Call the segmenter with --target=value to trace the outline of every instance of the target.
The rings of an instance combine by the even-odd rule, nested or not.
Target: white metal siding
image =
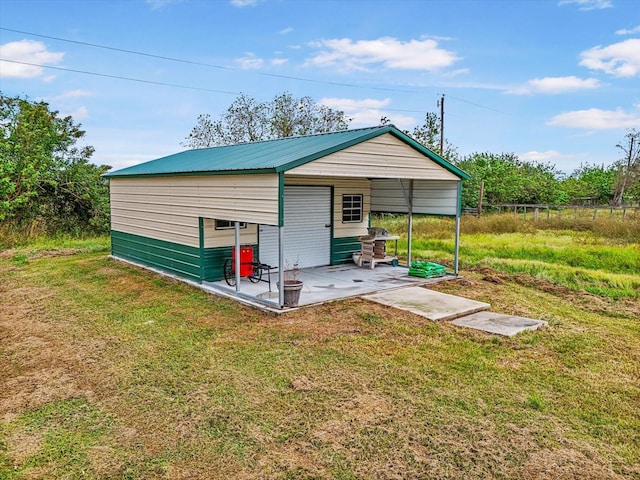
[[[308,176],[292,176],[285,174],[285,183],[293,185],[310,185],[333,186],[333,237],[337,238],[350,237],[367,234],[367,230],[370,211],[370,181],[365,178],[316,177]],[[362,194],[364,203],[363,208],[363,221],[359,223],[342,223],[342,196],[345,194]]]
[[[457,215],[458,181],[415,180],[413,191],[413,213],[420,214],[445,215]],[[371,211],[395,213],[407,213],[408,209],[402,187],[397,179],[373,179],[371,185]],[[409,193],[409,180],[401,180],[406,192]]]
[[[382,178],[401,178],[451,180],[459,180],[457,176],[424,155],[390,134],[385,134],[290,170],[288,173],[298,175],[345,176],[349,177]]]
[[[301,268],[325,265],[330,264],[331,227],[331,187],[295,186],[285,186],[284,201],[284,217],[283,238],[285,262],[284,267],[289,270],[296,264]],[[259,253],[260,261],[272,265],[278,265],[278,227],[266,225],[261,225],[259,229]]]
[[[204,248],[234,246],[235,244],[235,229],[215,230],[215,220],[211,219],[203,219]],[[249,223],[246,228],[240,228],[240,244],[257,244],[257,225]]]
[[[265,175],[236,175],[190,176],[135,178],[111,178],[110,183],[111,211],[112,215],[111,226],[113,230],[194,246],[199,246],[198,217],[261,223],[278,224],[278,174],[267,174]],[[218,243],[210,237],[206,242],[212,245]],[[225,237],[227,233],[220,233],[220,237]]]

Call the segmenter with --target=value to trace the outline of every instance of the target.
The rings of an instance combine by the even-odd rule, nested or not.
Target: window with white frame
[[[342,223],[357,223],[363,221],[363,194],[344,194],[342,197]]]
[[[234,221],[222,220],[217,220],[216,218],[215,223],[215,229],[218,230],[223,230],[234,229],[235,227],[235,223]],[[245,222],[240,222],[239,228],[245,228],[247,227],[247,223]]]

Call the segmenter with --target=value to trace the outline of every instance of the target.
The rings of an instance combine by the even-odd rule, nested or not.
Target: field
[[[438,290],[492,303],[494,310],[547,320],[549,328],[507,339],[435,322],[358,299],[333,303],[274,316],[204,293],[190,286],[108,259],[108,239],[44,239],[0,251],[0,479],[62,478],[67,479],[229,479],[368,479],[443,478],[492,479],[640,479],[640,223],[607,219],[588,222],[554,219],[537,223],[498,216],[479,219],[465,217],[462,222],[461,279],[438,284]],[[416,220],[414,251],[419,257],[451,264],[452,226],[448,220]],[[388,216],[378,221],[396,233],[404,230],[404,220]]]

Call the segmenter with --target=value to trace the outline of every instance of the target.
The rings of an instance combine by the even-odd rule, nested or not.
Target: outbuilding
[[[469,176],[392,125],[186,151],[105,174],[110,183],[112,256],[198,283],[222,280],[225,261],[235,255],[239,260],[242,246],[250,245],[255,258],[273,267],[277,279],[283,285],[284,271],[293,266],[303,268],[352,262],[352,254],[360,249],[359,236],[367,234],[372,212],[408,214],[407,264],[411,259],[411,219],[414,214],[456,217],[454,271],[458,271],[458,246],[462,180]],[[275,304],[282,309],[284,296],[280,294]],[[234,288],[241,293],[239,281]]]

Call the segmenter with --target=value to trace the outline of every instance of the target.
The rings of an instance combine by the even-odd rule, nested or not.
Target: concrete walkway
[[[491,333],[510,336],[525,330],[534,330],[547,323],[541,321],[489,312],[490,304],[430,290],[423,286],[456,277],[448,276],[429,279],[408,276],[407,267],[395,267],[385,264],[379,265],[374,269],[362,268],[351,264],[302,269],[298,272],[299,278],[305,283],[301,294],[299,306],[307,306],[352,297],[360,296],[365,299],[420,315],[432,321],[452,321],[456,325],[482,330]],[[241,279],[241,295],[223,281],[213,283],[205,282],[199,287],[206,290],[270,312],[283,313],[294,309],[278,309],[277,304],[278,295],[277,282],[277,273],[271,273],[271,292],[266,282],[252,283],[247,279]]]
[[[365,299],[415,313],[433,321],[451,320],[491,308],[488,303],[480,302],[419,287],[411,287],[362,296]]]
[[[548,326],[548,322],[522,317],[509,315],[493,312],[480,312],[478,313],[462,317],[457,319],[452,322],[454,325],[476,329],[491,333],[507,336],[513,336],[525,330],[536,330],[542,326]]]
[[[489,303],[480,302],[419,287],[409,287],[362,296],[365,299],[414,313],[433,321],[446,321],[451,320],[454,325],[476,329],[495,334],[511,336],[526,330],[535,330],[540,327],[548,325],[548,322],[487,311],[490,307]]]

